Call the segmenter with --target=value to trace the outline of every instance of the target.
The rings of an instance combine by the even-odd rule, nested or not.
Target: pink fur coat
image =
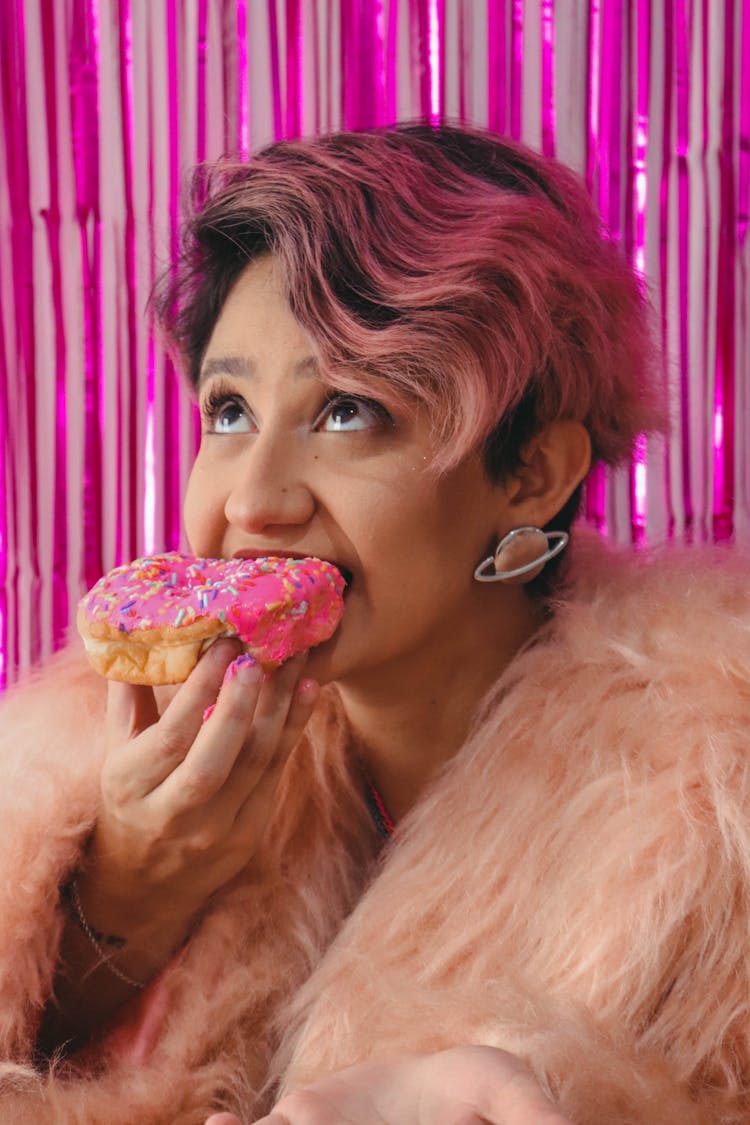
[[[518,656],[484,705],[473,735],[381,853],[330,690],[288,768],[262,862],[216,897],[184,951],[159,982],[164,1017],[155,1034],[125,1048],[112,1036],[94,1052],[48,1073],[34,1071],[29,1058],[38,1017],[49,996],[62,920],[58,889],[74,866],[96,813],[105,685],[86,669],[75,646],[57,657],[36,681],[11,693],[0,711],[0,1122],[201,1125],[211,1108],[230,1107],[250,1123],[277,1093],[366,1058],[474,1043],[502,1046],[523,1056],[576,1125],[736,1124],[750,1119],[750,570],[729,552],[687,552],[635,561],[580,542],[573,551],[577,581],[539,641]]]

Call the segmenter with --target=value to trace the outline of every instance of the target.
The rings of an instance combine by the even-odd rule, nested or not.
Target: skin
[[[492,1047],[472,1046],[446,1050],[430,1055],[419,1055],[361,1064],[332,1075],[299,1092],[283,1098],[269,1115],[258,1121],[254,1125],[434,1125],[570,1125],[544,1094],[527,1068],[511,1054]],[[238,1117],[222,1113],[210,1116],[205,1125],[242,1125]]]
[[[522,472],[500,485],[487,480],[479,452],[440,478],[429,468],[435,449],[428,419],[417,409],[394,410],[389,416],[348,393],[330,401],[336,390],[317,358],[312,343],[290,312],[275,262],[267,257],[250,265],[230,292],[206,350],[200,396],[203,436],[185,498],[184,521],[190,547],[196,555],[228,558],[239,552],[310,554],[336,562],[351,574],[343,622],[331,640],[283,667],[264,683],[247,667],[222,688],[223,673],[239,649],[229,641],[213,645],[183,686],[165,691],[110,683],[100,814],[78,885],[84,912],[96,929],[128,939],[116,963],[135,979],[148,980],[184,941],[209,896],[254,860],[269,818],[280,773],[314,707],[321,683],[336,682],[365,765],[396,819],[408,810],[435,771],[460,748],[481,697],[540,624],[539,608],[523,586],[476,583],[473,570],[512,528],[543,525],[560,509],[588,470],[591,446],[583,426],[565,420],[547,428],[526,448]],[[441,1076],[441,1066],[409,1058],[350,1073],[324,1093],[338,1109],[330,1121],[419,1120],[415,1111]],[[84,1038],[119,1010],[129,990],[104,970],[84,972],[91,950],[73,925],[63,939],[63,969],[55,987],[61,1002],[41,1038],[49,1049],[73,1034]],[[459,1048],[456,1094],[468,1098],[477,1081],[515,1095],[489,1114],[457,1115],[449,1120],[541,1125],[559,1121],[519,1062],[491,1048]],[[321,1120],[293,1101],[268,1119],[270,1125]],[[392,1116],[383,1118],[379,1089],[388,1090]],[[217,708],[205,724],[202,712],[214,701]]]
[[[248,268],[228,297],[204,356],[204,370],[212,371],[199,391],[202,406],[214,391],[224,396],[221,415],[212,421],[204,418],[204,435],[188,487],[184,509],[185,529],[196,555],[229,556],[240,549],[314,554],[340,564],[353,574],[342,624],[332,640],[311,651],[305,673],[321,683],[337,681],[349,720],[361,740],[370,771],[394,816],[407,811],[432,773],[462,744],[477,702],[539,625],[538,607],[522,587],[475,583],[473,569],[513,527],[544,524],[562,505],[588,469],[590,452],[587,433],[575,423],[561,423],[542,434],[528,454],[525,473],[501,486],[488,481],[478,453],[439,479],[428,467],[434,448],[428,419],[418,412],[397,411],[389,424],[350,397],[332,412],[325,410],[326,393],[334,389],[314,366],[315,349],[288,309],[273,261],[267,257]],[[249,374],[226,373],[238,360],[249,367]]]

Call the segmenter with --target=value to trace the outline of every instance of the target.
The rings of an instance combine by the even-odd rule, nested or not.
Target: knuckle
[[[191,834],[189,844],[190,853],[195,856],[205,855],[215,850],[219,841],[218,833],[211,826],[206,826],[196,830]]]
[[[222,772],[203,766],[186,770],[180,780],[180,790],[183,802],[188,805],[201,804],[214,795],[226,779]]]
[[[235,690],[222,690],[220,697],[222,715],[226,722],[244,725],[247,721],[247,717],[250,699],[249,694]]]
[[[131,779],[120,768],[105,763],[100,776],[100,786],[101,798],[104,806],[116,810],[122,810],[130,803],[134,795],[134,787]]]
[[[176,726],[159,723],[153,729],[153,752],[163,759],[171,760],[184,754],[187,740],[183,731]]]

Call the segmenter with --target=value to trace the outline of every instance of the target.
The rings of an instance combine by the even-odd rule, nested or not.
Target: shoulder
[[[646,803],[667,798],[686,812],[686,792],[713,803],[724,790],[735,806],[750,807],[750,771],[746,770],[748,713],[750,702],[750,570],[735,551],[723,549],[679,549],[637,554],[613,550],[584,536],[572,545],[569,586],[560,592],[552,618],[536,642],[518,655],[489,696],[478,719],[478,739],[490,761],[502,746],[504,763],[517,757],[521,769],[561,770],[578,793],[583,785],[611,783],[612,790],[631,799],[637,789]]]
[[[657,624],[688,624],[684,611],[689,610],[691,615],[708,620],[716,615],[744,613],[746,626],[750,621],[750,563],[738,549],[729,544],[692,546],[666,545],[642,550],[610,545],[593,532],[582,530],[575,533],[571,544],[568,581],[560,596],[557,608],[594,604],[615,619],[624,617],[630,607],[649,608],[650,614],[639,613],[639,619]]]
[[[640,552],[609,548],[596,538],[585,534],[574,541],[570,569],[571,580],[555,606],[554,643],[569,661],[572,672],[633,677],[645,687],[685,695],[687,699],[722,709],[721,695],[728,692],[744,710],[750,690],[750,566],[739,552],[727,546],[701,547],[669,547]]]

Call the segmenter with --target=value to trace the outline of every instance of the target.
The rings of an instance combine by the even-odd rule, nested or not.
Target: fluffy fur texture
[[[60,923],[56,890],[75,860],[95,811],[103,687],[69,653],[57,659],[41,683],[17,692],[3,707],[0,1029],[6,1062],[0,1072],[0,1121],[199,1125],[213,1105],[231,1107],[249,1122],[275,1094],[362,1059],[473,1042],[499,1045],[522,1054],[577,1125],[738,1125],[750,1116],[750,776],[746,741],[750,700],[750,572],[729,552],[674,554],[668,561],[619,559],[579,542],[574,549],[577,578],[542,637],[515,660],[484,706],[472,737],[400,827],[380,859],[332,692],[328,692],[288,771],[261,865],[218,896],[179,963],[168,972],[169,1020],[152,1052],[137,1066],[111,1049],[45,1078],[27,1062],[35,1021],[49,990]]]

